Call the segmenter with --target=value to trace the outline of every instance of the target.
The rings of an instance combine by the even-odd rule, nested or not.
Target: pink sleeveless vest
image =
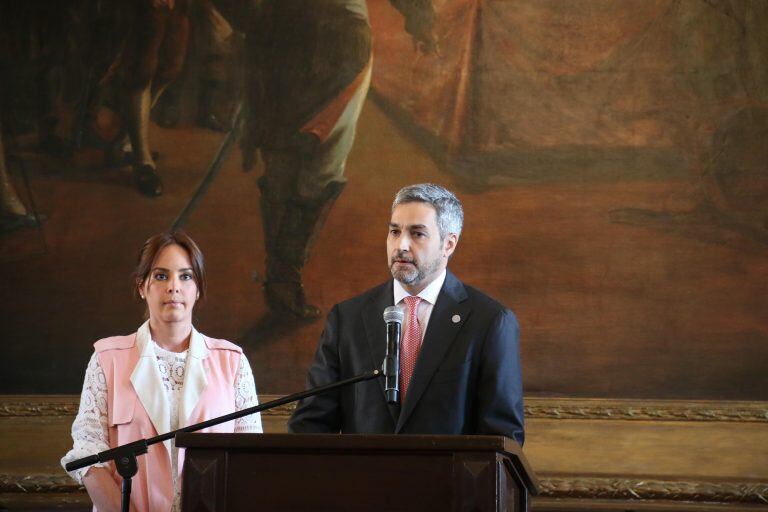
[[[149,438],[159,434],[131,381],[131,376],[139,361],[141,356],[136,340],[137,336],[133,335],[113,337],[97,341],[94,346],[107,381],[108,399],[109,444],[113,447],[143,438]],[[188,418],[179,420],[179,428],[235,411],[234,385],[239,367],[242,350],[231,342],[203,337],[205,349],[200,352],[205,355],[201,360],[206,382]],[[138,472],[132,482],[131,505],[137,511],[170,511],[174,499],[170,455],[164,442],[149,446],[148,452],[138,457]],[[233,432],[235,422],[231,421],[204,430],[201,432]],[[113,477],[119,486],[122,479],[111,464]],[[183,450],[179,450],[179,472],[183,466]],[[164,393],[161,388],[152,393]],[[187,353],[188,366],[191,354]]]

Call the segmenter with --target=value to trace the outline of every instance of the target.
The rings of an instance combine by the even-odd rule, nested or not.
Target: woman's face
[[[191,323],[194,305],[199,295],[198,288],[195,281],[189,256],[185,249],[178,245],[174,244],[165,247],[158,253],[148,277],[140,286],[140,294],[147,303],[151,321],[168,323],[181,322]]]

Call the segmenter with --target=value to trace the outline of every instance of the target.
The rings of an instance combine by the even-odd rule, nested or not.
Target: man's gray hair
[[[396,195],[392,205],[392,211],[400,204],[416,202],[427,203],[435,209],[437,223],[441,239],[445,239],[449,233],[455,233],[458,237],[462,231],[464,217],[462,205],[457,197],[450,191],[439,185],[428,183],[423,183],[403,187]]]

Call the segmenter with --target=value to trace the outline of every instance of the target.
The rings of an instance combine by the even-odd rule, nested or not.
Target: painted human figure
[[[20,198],[8,174],[2,137],[2,130],[0,126],[0,220],[2,224],[15,225],[30,218],[27,210]]]
[[[302,270],[307,261],[311,247],[333,204],[345,187],[344,166],[354,140],[356,124],[369,87],[372,61],[370,28],[365,0],[264,0],[255,4],[252,25],[246,29],[246,123],[243,139],[244,168],[252,167],[256,149],[260,150],[265,169],[259,182],[266,251],[265,296],[271,311],[314,319],[320,315],[320,309],[308,303],[302,281]],[[431,0],[390,0],[406,19],[406,30],[413,36],[420,51],[433,52],[437,47],[434,31],[434,11]]]
[[[229,20],[242,15],[230,2],[206,0],[194,0],[190,6],[191,36],[192,49],[189,56],[197,61],[197,87],[198,91],[196,121],[198,126],[223,133],[229,130],[231,102],[227,98],[232,91],[236,73],[232,69],[236,49],[241,38],[235,31]],[[181,117],[183,92],[189,80],[175,80],[164,92],[157,105],[157,123],[164,127],[175,127],[179,122]]]
[[[132,149],[134,180],[139,191],[150,198],[162,195],[163,188],[150,147],[148,134],[150,109],[167,85],[179,75],[186,55],[189,35],[188,0],[139,0],[123,7],[127,18],[127,34],[120,52],[101,81],[102,85],[112,82],[117,86],[122,102],[122,108]]]

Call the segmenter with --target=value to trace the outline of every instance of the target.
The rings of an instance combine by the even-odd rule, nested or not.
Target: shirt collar
[[[433,305],[436,303],[437,298],[446,278],[446,269],[443,269],[440,275],[418,294],[419,297]],[[410,295],[410,294],[396,278],[394,281],[394,304],[398,304],[406,297]]]
[[[137,330],[137,344],[141,357],[152,357],[156,355],[154,348],[156,342],[152,339],[149,324],[149,319]],[[201,359],[207,357],[208,351],[205,340],[202,334],[193,327],[190,340],[190,344],[187,352],[194,357]]]

